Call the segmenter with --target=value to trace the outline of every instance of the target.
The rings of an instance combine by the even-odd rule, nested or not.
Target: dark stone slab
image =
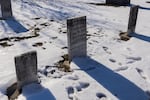
[[[130,0],[106,0],[106,4],[110,4],[114,5],[123,6],[130,5]]]
[[[15,59],[16,73],[17,77],[18,87],[20,89],[24,86],[34,82],[38,82],[37,73],[37,53],[35,51],[31,51],[33,52],[30,52],[23,54],[19,56],[16,56]]]
[[[86,24],[86,16],[82,16],[84,17],[81,17],[70,19],[67,20],[67,30],[68,44],[69,54],[69,58],[70,62],[74,57],[82,57],[87,55],[87,50],[86,52],[87,47],[86,42],[86,31],[87,33]]]
[[[0,0],[1,9],[2,17],[3,18],[8,18],[12,17],[12,13],[11,0]]]
[[[137,6],[131,6],[130,11],[130,13],[128,25],[128,29],[127,33],[130,34],[135,32],[136,22],[137,22],[138,10],[139,6],[135,5]]]

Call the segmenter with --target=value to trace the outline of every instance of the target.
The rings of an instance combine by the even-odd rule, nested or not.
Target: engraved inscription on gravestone
[[[128,25],[128,34],[134,33],[135,32],[136,22],[137,22],[138,10],[139,6],[135,5],[137,6],[132,6],[130,9],[130,13]]]
[[[11,0],[0,0],[1,9],[2,17],[3,18],[7,18],[12,17],[12,13]]]
[[[84,17],[81,17],[70,19],[67,20],[67,32],[68,42],[69,58],[70,62],[74,57],[80,57],[88,55],[87,54],[87,50],[86,52],[87,47],[86,42],[86,31],[87,33],[86,24],[86,16],[82,16]]]
[[[37,73],[37,55],[36,51],[31,51],[33,52],[29,52],[16,57],[15,58],[15,62],[16,72],[17,76],[18,88],[22,88],[24,86],[34,82],[38,82]]]
[[[121,6],[125,6],[130,4],[130,0],[106,0],[106,4],[111,4]]]

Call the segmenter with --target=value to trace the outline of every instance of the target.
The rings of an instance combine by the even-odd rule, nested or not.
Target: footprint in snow
[[[128,68],[126,65],[125,67],[121,67],[115,70],[116,71],[118,72],[121,71],[127,70]]]
[[[96,93],[96,96],[101,100],[106,100],[107,98],[107,96],[105,94],[101,93]]]
[[[82,91],[82,89],[84,89],[88,88],[90,84],[86,82],[80,82],[78,83],[80,84],[75,87],[78,92]]]
[[[76,87],[71,86],[66,88],[68,94],[68,98],[72,100],[76,100],[77,99],[76,94],[78,92],[84,91],[82,90],[88,88],[90,84],[86,82],[79,82],[79,85],[74,86]]]
[[[141,61],[143,59],[140,57],[128,57],[125,59],[129,60],[127,62],[127,64],[131,64],[137,61]]]
[[[107,51],[108,49],[108,47],[103,46],[104,51]]]
[[[150,80],[147,75],[146,75],[142,69],[136,68],[137,71],[143,79],[149,82],[150,82]]]
[[[73,81],[79,80],[79,78],[76,74],[75,76],[69,76],[68,79],[71,80],[75,80]]]
[[[90,84],[86,82],[79,82],[79,83],[82,89],[83,88],[84,89],[89,87]]]
[[[75,87],[78,92],[82,91],[82,89],[80,85],[79,85],[75,86]]]
[[[127,59],[138,61],[139,61],[143,58],[139,57],[127,57]]]
[[[108,48],[108,47],[103,46],[102,49],[103,47],[103,49],[106,53],[111,54],[111,53]]]
[[[91,40],[95,43],[99,43],[99,42],[95,40]]]
[[[150,100],[150,92],[148,89],[147,91],[145,91],[146,94],[149,98],[148,100]]]
[[[71,86],[67,88],[68,98],[72,100],[73,100],[73,96],[75,92],[74,88]]]
[[[137,71],[143,79],[147,79],[146,78],[142,69],[136,68]]]
[[[116,61],[115,59],[110,58],[109,61],[113,63],[117,62]]]

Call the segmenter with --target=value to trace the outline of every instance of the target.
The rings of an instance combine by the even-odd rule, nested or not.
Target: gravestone
[[[16,72],[17,78],[18,88],[20,89],[24,86],[34,82],[38,82],[37,73],[37,55],[36,51],[31,51],[33,52],[29,52],[21,55],[20,56],[16,56],[15,58],[15,62]]]
[[[3,18],[8,18],[12,17],[12,13],[11,0],[0,0],[1,9],[2,17]]]
[[[2,18],[1,6],[1,3],[0,6],[0,18]],[[0,0],[0,2],[1,2],[1,1]]]
[[[130,13],[128,25],[128,32],[127,30],[128,35],[135,32],[136,22],[137,22],[138,10],[139,6],[135,5],[137,6],[131,6],[130,11]]]
[[[86,35],[87,31],[86,26],[86,16],[82,16],[84,17],[80,17],[69,19],[67,21],[67,30],[68,44],[69,58],[70,62],[74,57],[83,57],[87,55],[87,50],[86,52],[87,47],[86,42]]]
[[[123,6],[130,5],[130,0],[106,0],[106,4],[110,4],[114,5]]]

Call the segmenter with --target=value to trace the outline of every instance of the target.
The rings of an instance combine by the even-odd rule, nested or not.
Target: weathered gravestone
[[[130,4],[130,0],[106,0],[106,4],[109,4],[121,6],[125,6]]]
[[[2,18],[1,6],[1,3],[0,6],[0,18]],[[0,2],[1,2],[1,1],[0,0]]]
[[[87,47],[86,42],[86,31],[87,33],[86,24],[86,16],[82,16],[84,17],[81,17],[70,19],[67,20],[67,32],[68,42],[69,58],[70,62],[74,57],[83,57],[87,55],[87,50],[86,52]]]
[[[8,18],[12,17],[12,13],[11,0],[0,0],[1,9],[2,17],[3,18]]]
[[[137,22],[138,10],[139,6],[135,5],[137,6],[132,6],[130,9],[130,13],[128,25],[128,31],[127,32],[129,36],[130,34],[135,32],[136,22]]]
[[[20,89],[24,86],[34,82],[38,82],[37,73],[37,53],[34,51],[30,52],[29,52],[16,57],[15,58],[15,62],[16,70],[17,78],[18,88]]]

